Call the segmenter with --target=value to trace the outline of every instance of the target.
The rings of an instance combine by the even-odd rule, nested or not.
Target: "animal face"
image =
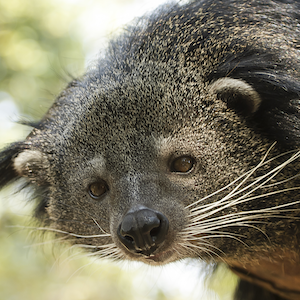
[[[210,100],[215,105],[202,108],[188,103],[187,109],[181,104],[173,104],[174,99],[170,98],[167,92],[168,86],[160,90],[162,97],[157,103],[153,97],[144,102],[143,95],[130,99],[120,96],[116,99],[115,93],[101,95],[101,99],[88,99],[91,109],[78,119],[73,117],[77,112],[77,102],[83,99],[76,99],[77,91],[73,90],[74,103],[69,104],[68,113],[72,122],[54,129],[50,124],[51,132],[45,140],[45,132],[38,129],[34,130],[28,140],[32,148],[22,152],[14,159],[14,166],[17,171],[39,186],[47,188],[49,197],[41,212],[50,218],[50,226],[70,233],[80,235],[77,242],[89,244],[102,255],[101,248],[103,244],[110,244],[114,250],[110,253],[123,258],[136,259],[155,264],[160,264],[194,255],[185,245],[183,230],[188,228],[190,210],[186,208],[195,202],[218,190],[242,174],[258,161],[252,152],[252,146],[256,146],[255,154],[261,156],[266,150],[261,138],[248,128],[242,118],[229,110],[223,100],[219,100],[222,86],[214,92],[217,82],[207,88],[207,94],[191,99],[201,104],[202,99]],[[250,86],[243,81],[223,78],[221,82],[228,81],[226,88],[241,89],[255,93]],[[177,108],[177,119],[169,112],[174,110],[172,104]],[[246,96],[239,101],[258,101],[255,97],[249,100]],[[238,157],[232,154],[243,148]],[[231,206],[225,213],[232,213]],[[215,128],[224,128],[217,132]],[[200,235],[195,232],[195,238]],[[208,205],[210,199],[204,203]],[[206,256],[205,251],[201,255]]]

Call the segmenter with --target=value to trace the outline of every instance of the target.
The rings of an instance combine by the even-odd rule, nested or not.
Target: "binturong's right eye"
[[[100,199],[108,190],[108,187],[105,181],[101,180],[94,182],[90,184],[88,188],[88,192],[90,197],[96,200]]]

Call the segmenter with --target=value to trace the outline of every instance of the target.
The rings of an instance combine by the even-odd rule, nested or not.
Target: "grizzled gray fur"
[[[22,177],[35,189],[38,199],[36,215],[48,228],[70,238],[72,243],[83,244],[101,257],[136,260],[153,265],[159,265],[185,258],[200,258],[207,261],[224,262],[241,277],[235,299],[300,299],[300,225],[299,174],[300,60],[300,2],[285,0],[204,0],[181,4],[166,4],[147,17],[140,19],[121,36],[111,41],[105,55],[82,78],[72,81],[56,100],[52,107],[24,141],[14,143],[0,153],[0,187]]]

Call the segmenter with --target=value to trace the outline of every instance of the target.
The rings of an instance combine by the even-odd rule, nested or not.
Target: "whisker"
[[[108,234],[108,233],[104,231],[97,221],[92,217],[92,219],[97,226],[104,234]],[[110,234],[109,235],[110,237]]]
[[[220,235],[215,233],[214,235],[204,236],[206,235],[199,237],[198,238],[198,239],[203,240],[203,239],[212,238],[219,237],[217,238],[223,237],[230,238],[238,241],[245,245],[246,247],[250,247],[247,244],[240,239],[234,236],[229,235],[231,234],[225,235]],[[194,240],[197,238],[193,237],[191,238],[187,238],[187,240]]]
[[[283,218],[288,218],[299,219],[299,217],[287,216],[282,215],[276,213],[282,213],[294,211],[299,211],[300,209],[278,209],[277,208],[285,206],[293,205],[296,203],[295,202],[291,203],[278,206],[258,210],[244,211],[236,213],[231,214],[227,216],[222,216],[205,220],[201,221],[191,222],[190,224],[194,226],[195,225],[201,225],[206,223],[210,223],[212,222],[216,223],[218,222],[213,221],[218,219],[220,220],[229,219],[233,219],[237,216],[242,215],[246,215],[258,213],[262,216],[266,218],[272,218],[276,217]],[[249,218],[253,218],[258,216],[256,215],[251,215],[253,216],[249,216]],[[266,214],[261,214],[264,213]]]
[[[213,211],[208,214],[198,215],[200,216],[191,218],[190,224],[192,225],[196,223],[199,224],[204,224],[209,222],[213,222],[230,218],[234,218],[239,215],[247,214],[262,213],[275,213],[274,210],[276,210],[276,213],[281,212],[281,213],[286,212],[295,211],[296,209],[281,210],[280,208],[286,207],[288,206],[292,206],[300,203],[300,201],[296,201],[294,202],[288,203],[277,206],[275,206],[258,210],[244,211],[228,214],[225,216],[221,216],[213,218],[207,219],[208,216],[215,214],[215,211]],[[259,198],[269,195],[275,194],[281,192],[279,191],[275,191],[277,192],[272,192],[270,193],[249,198],[242,201],[240,203]]]
[[[83,238],[94,238],[105,237],[109,237],[112,235],[105,233],[107,234],[89,235],[84,235],[76,234],[68,232],[65,231],[52,228],[44,227],[26,227],[27,229],[31,229],[35,231],[43,231],[59,233],[64,234],[71,236]]]
[[[202,241],[200,242],[201,243],[197,242],[197,246],[202,245],[208,245],[208,246],[217,250],[221,253],[225,255],[225,253],[217,247],[213,245],[208,241],[206,241],[203,239],[201,238],[203,237],[197,237],[194,239],[195,238],[191,239],[187,239],[186,241],[191,241],[198,240]]]
[[[196,232],[195,229],[194,230],[192,226],[191,228],[188,228],[191,230],[186,230],[181,232],[181,236],[188,237],[190,235],[194,234]],[[230,233],[231,236],[232,235],[234,236],[246,238],[246,236],[239,234],[234,233]],[[221,234],[229,234],[229,233],[230,232],[219,231],[216,233]],[[215,231],[206,231],[206,233],[215,233]],[[197,228],[198,230],[198,227]]]
[[[207,243],[202,243],[202,244],[206,246],[206,247],[204,248],[194,244],[190,243],[187,245],[185,245],[186,249],[193,252],[199,257],[199,253],[190,248],[194,248],[200,250],[208,255],[214,260],[214,258],[211,254],[211,253],[213,254],[221,260],[224,261],[222,257],[218,254],[212,250],[208,248],[207,247],[211,247],[210,243],[209,243],[205,242]],[[221,250],[217,248],[219,252]],[[201,246],[201,242],[200,244]]]
[[[222,228],[224,228],[228,225],[232,226],[232,222],[234,226],[237,222],[250,220],[251,222],[254,218],[256,219],[265,218],[265,215],[263,214],[258,214],[249,216],[244,217],[240,217],[227,219],[226,218],[222,221],[216,222],[211,222],[207,224],[197,224],[192,226],[192,228],[197,228],[197,230],[201,230],[202,228],[202,232],[205,233],[205,230],[209,229],[210,230]],[[254,221],[252,222],[256,222],[258,221]]]
[[[268,188],[272,187],[285,183],[294,179],[298,177],[300,177],[300,174],[296,174],[298,175],[293,176],[281,181],[278,181],[278,182],[267,185],[265,185],[261,188]]]
[[[276,142],[274,142],[267,151],[266,153],[260,162],[255,167],[250,170],[246,172],[236,179],[224,187],[212,193],[189,205],[185,207],[187,209],[198,204],[204,200],[205,200],[219,193],[224,190],[225,190],[237,182],[241,179],[246,176],[246,178],[235,188],[227,195],[230,197],[230,195],[238,189],[242,184],[246,182],[249,177],[259,168],[263,165],[270,162],[271,161],[276,158],[273,158],[265,162],[265,160],[267,157],[272,148],[275,146]],[[289,151],[284,154],[291,152],[295,152],[293,151]],[[279,158],[282,155],[278,155]],[[193,211],[193,209],[190,210]]]
[[[229,208],[238,204],[261,198],[273,195],[290,191],[299,190],[300,188],[300,187],[293,187],[295,188],[290,188],[277,191],[275,191],[259,195],[258,195],[244,199],[245,196],[252,193],[253,192],[250,192],[232,201],[226,203],[222,206],[215,209],[204,214],[203,213],[204,210],[199,209],[198,213],[203,219],[215,214],[225,209],[225,208]],[[300,201],[297,201],[283,205],[288,206],[294,205],[300,203]],[[213,204],[211,209],[217,205]]]
[[[112,244],[97,245],[98,246],[94,245],[80,244],[76,244],[71,247],[77,248],[75,247],[82,248],[96,249],[107,248],[116,247],[115,244],[111,243]]]
[[[80,257],[80,253],[76,252],[68,255],[64,260],[60,262],[61,258],[67,253],[72,251],[72,250],[77,247],[73,247],[76,245],[72,245],[63,251],[55,261],[51,269],[52,270],[56,264],[57,266],[58,264],[63,265],[68,262],[74,259],[74,257]]]
[[[266,158],[271,149],[270,147],[268,151],[259,164],[249,172],[248,172],[243,175],[248,174],[244,180],[228,194],[220,200],[212,203],[209,205],[202,206],[191,209],[191,213],[197,213],[199,214],[210,210],[217,206],[224,204],[212,213],[215,213],[224,209],[224,208],[232,206],[238,204],[240,200],[246,197],[254,192],[258,189],[262,187],[273,178],[288,164],[296,159],[300,157],[300,150],[296,153],[290,158],[264,175],[258,178],[253,182],[245,187],[235,192],[238,188],[242,186],[245,182],[254,172],[254,171],[260,167]],[[247,190],[261,181],[266,178],[268,178],[257,186],[237,199],[231,201],[227,200]],[[201,199],[201,202],[209,197],[218,192],[214,193]],[[277,191],[280,192],[288,191],[288,189]],[[193,203],[199,203],[199,200]],[[212,212],[207,215],[208,217]],[[296,187],[295,189],[300,189]],[[221,191],[221,189],[217,191]]]
[[[84,265],[80,267],[75,271],[71,274],[66,282],[68,282],[79,272],[85,268],[93,264],[94,262],[95,261],[91,261],[89,262]]]
[[[49,244],[53,244],[59,242],[66,242],[64,241],[68,238],[64,236],[65,237],[60,237],[58,238],[45,241],[44,242],[34,243],[33,244],[24,246],[24,248],[30,248],[42,246]]]
[[[104,258],[121,258],[122,256],[118,248],[116,248],[116,246],[103,250],[95,251],[96,252],[86,254],[87,257],[91,257],[96,256]]]

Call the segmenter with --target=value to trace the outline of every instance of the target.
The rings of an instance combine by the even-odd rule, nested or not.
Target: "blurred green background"
[[[112,0],[108,2],[103,0],[0,0],[0,148],[5,147],[8,143],[22,139],[28,134],[30,128],[16,124],[17,120],[38,120],[47,110],[57,95],[72,77],[79,76],[98,54],[100,49],[104,47],[108,38],[136,15],[141,15],[160,4],[162,0]],[[228,300],[232,298],[232,291],[236,283],[236,278],[223,267],[219,267],[211,278],[202,262],[191,261],[159,268],[154,268],[125,262],[120,264],[91,260],[75,250],[66,248],[58,242],[51,242],[51,237],[40,239],[36,231],[25,227],[32,227],[31,206],[25,199],[29,197],[28,192],[16,193],[18,187],[10,186],[0,193],[0,300],[33,300],[37,299],[50,300],[120,300],[124,299],[157,300],[170,299],[174,300],[213,299]]]

